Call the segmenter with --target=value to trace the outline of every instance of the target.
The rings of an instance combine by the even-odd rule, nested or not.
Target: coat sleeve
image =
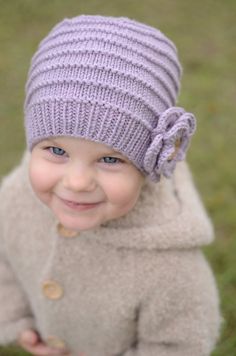
[[[17,281],[9,265],[2,255],[0,255],[0,344],[5,345],[16,341],[19,335],[22,331],[30,328],[34,328],[34,321],[28,304],[26,298]]]
[[[14,272],[13,271],[6,255],[6,251],[4,242],[3,221],[1,208],[0,211],[0,344],[3,345],[9,344],[16,341],[21,332],[29,328],[34,328],[34,320],[26,297]],[[0,202],[2,197],[0,189]]]
[[[166,281],[162,282],[154,288],[146,302],[144,300],[139,312],[137,331],[137,339],[134,347],[121,354],[124,356],[209,356],[213,350],[218,339],[221,321],[217,289],[215,283],[214,278],[208,265],[200,252],[195,262],[188,266],[185,272],[177,269],[173,275],[172,284],[167,276]],[[194,253],[192,258],[195,258]]]

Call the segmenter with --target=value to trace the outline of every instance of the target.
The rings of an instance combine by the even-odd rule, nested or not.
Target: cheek
[[[132,209],[135,204],[139,196],[141,188],[142,185],[140,180],[138,179],[132,179],[126,178],[128,179],[122,179],[117,181],[113,181],[112,184],[110,184],[108,188],[108,192],[110,199],[111,203],[112,203],[123,208],[127,207],[127,209]]]
[[[29,177],[33,190],[38,194],[46,192],[53,184],[54,179],[53,178],[52,174],[52,170],[48,170],[46,166],[38,162],[37,164],[31,163],[29,169]],[[47,174],[44,173],[47,172]]]

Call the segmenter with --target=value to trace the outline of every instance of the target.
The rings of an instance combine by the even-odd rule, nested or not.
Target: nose
[[[96,182],[95,175],[93,170],[86,166],[78,165],[74,164],[76,165],[72,165],[67,169],[63,179],[64,187],[69,190],[77,192],[80,191],[92,191],[94,190],[96,186]]]

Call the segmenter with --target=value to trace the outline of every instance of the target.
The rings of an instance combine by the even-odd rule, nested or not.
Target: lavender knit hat
[[[159,181],[161,174],[169,178],[175,167],[177,161],[183,160],[190,138],[195,130],[195,118],[192,114],[175,105],[180,86],[181,68],[174,44],[159,30],[131,19],[87,15],[83,15],[70,19],[66,19],[56,25],[40,45],[32,60],[26,87],[25,114],[25,125],[28,149],[32,150],[35,144],[46,138],[54,136],[66,136],[79,137],[106,144],[125,155],[136,167],[153,181]]]

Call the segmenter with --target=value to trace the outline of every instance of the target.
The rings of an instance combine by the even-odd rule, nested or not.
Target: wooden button
[[[67,237],[70,238],[79,236],[80,233],[78,231],[72,230],[65,228],[60,222],[57,226],[57,230],[59,235],[63,237]]]
[[[46,341],[48,346],[59,349],[65,349],[66,347],[65,342],[62,340],[54,336],[49,336]]]
[[[173,153],[169,156],[168,161],[170,161],[174,159],[178,152],[181,145],[181,139],[179,138],[177,138],[175,142],[175,149]]]
[[[63,290],[61,286],[58,282],[51,280],[46,280],[48,281],[44,281],[42,286],[43,294],[49,299],[55,300],[60,299],[63,295]]]

